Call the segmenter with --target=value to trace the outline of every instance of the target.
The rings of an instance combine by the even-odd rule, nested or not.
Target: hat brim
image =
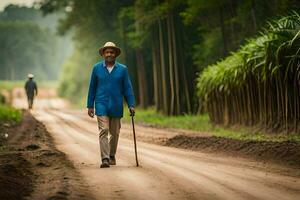
[[[116,57],[118,57],[121,53],[121,49],[119,47],[113,46],[104,46],[106,47],[102,47],[99,49],[99,53],[102,57],[103,56],[104,50],[108,48],[111,48],[116,50]]]

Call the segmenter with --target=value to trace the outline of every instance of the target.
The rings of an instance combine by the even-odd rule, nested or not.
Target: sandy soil
[[[25,111],[23,117],[21,124],[17,125],[7,122],[0,125],[0,145],[1,149],[0,154],[0,199],[8,199],[6,200],[18,199],[94,199],[93,198],[79,172],[75,169],[73,164],[67,159],[65,154],[57,150],[49,133],[46,129],[44,125],[37,121],[30,113]],[[6,133],[8,137],[3,137]]]
[[[284,199],[300,199],[300,181],[299,176],[284,175],[278,172],[291,170],[282,166],[270,165],[248,159],[238,157],[180,149],[158,145],[161,141],[165,141],[179,134],[175,131],[138,126],[136,130],[138,137],[138,151],[140,167],[135,167],[134,149],[131,137],[132,131],[129,124],[122,124],[120,141],[117,156],[117,165],[106,169],[99,169],[100,159],[97,125],[95,119],[89,119],[84,110],[78,111],[67,109],[62,109],[60,100],[52,99],[44,99],[40,104],[37,98],[36,108],[31,112],[35,118],[42,122],[50,133],[58,150],[65,153],[83,177],[82,181],[87,183],[92,194],[98,199]],[[17,99],[18,105],[22,105],[22,100]],[[297,171],[297,168],[292,170]]]
[[[257,160],[265,163],[274,164],[278,164],[293,168],[294,174],[300,176],[300,143],[293,141],[284,141],[280,142],[274,141],[264,141],[242,140],[220,137],[213,136],[209,137],[192,136],[182,135],[178,135],[174,137],[167,140],[164,144],[168,146],[192,150],[196,151],[209,152],[216,152],[221,153],[232,156],[240,156]]]

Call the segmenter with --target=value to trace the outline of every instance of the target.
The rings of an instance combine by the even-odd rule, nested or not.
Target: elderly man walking
[[[99,54],[105,59],[95,64],[92,71],[89,88],[87,101],[88,115],[93,118],[95,114],[97,117],[99,132],[99,138],[101,157],[102,162],[100,166],[102,168],[110,167],[110,165],[116,165],[116,154],[121,123],[120,121],[123,116],[123,97],[125,97],[130,113],[134,114],[135,99],[132,86],[128,72],[128,70],[126,66],[120,63],[116,62],[116,58],[120,55],[121,49],[111,42],[107,42],[103,47],[99,49]]]
[[[31,109],[32,109],[33,105],[34,97],[38,93],[37,86],[36,82],[33,80],[34,76],[33,74],[28,74],[28,79],[25,84],[25,86],[24,86],[27,97],[28,103],[28,108]]]

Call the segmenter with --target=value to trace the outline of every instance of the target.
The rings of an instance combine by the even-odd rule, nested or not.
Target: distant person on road
[[[33,106],[34,96],[37,95],[38,91],[37,89],[37,85],[34,80],[33,81],[34,75],[32,74],[28,74],[28,79],[25,84],[25,89],[27,97],[28,103],[28,108],[31,109],[32,109]]]
[[[110,165],[116,165],[116,154],[121,123],[120,121],[123,116],[123,97],[125,97],[130,113],[134,115],[135,98],[127,67],[120,63],[116,62],[116,58],[120,55],[121,49],[111,42],[106,42],[104,46],[99,49],[99,53],[104,59],[94,65],[91,76],[87,101],[88,115],[93,118],[95,114],[97,117],[99,132],[99,138],[101,157],[102,162],[100,166],[102,168],[110,167]]]

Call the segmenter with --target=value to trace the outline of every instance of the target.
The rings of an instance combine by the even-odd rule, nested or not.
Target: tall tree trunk
[[[148,106],[148,94],[146,77],[144,61],[143,56],[141,49],[137,49],[136,52],[137,67],[138,79],[139,97],[140,107],[145,108]]]
[[[171,25],[172,41],[173,47],[174,63],[175,81],[175,89],[176,105],[175,114],[180,114],[181,111],[180,106],[180,90],[179,77],[178,60],[177,46],[176,37],[176,30],[174,26],[175,26],[174,19],[174,14],[172,14],[171,19]],[[187,90],[189,89],[187,88],[186,88]],[[189,102],[186,103],[189,104]]]
[[[158,109],[159,101],[158,97],[159,98],[158,81],[158,66],[157,59],[158,61],[157,54],[156,46],[154,43],[152,46],[152,62],[153,76],[154,98],[154,104],[156,108],[157,111]]]
[[[237,38],[235,33],[236,31],[235,24],[235,20],[232,20],[230,24],[231,34],[231,48],[236,46]],[[231,18],[235,18],[237,15],[236,10],[237,4],[236,0],[230,0],[230,8]]]
[[[256,16],[255,11],[255,0],[251,0],[251,14],[253,26],[253,32],[256,32],[257,28]]]
[[[15,80],[16,76],[15,78],[15,71],[16,73],[15,69],[16,65],[15,67],[15,61],[13,57],[10,61],[10,79],[11,81]]]
[[[194,80],[188,79],[187,80],[186,67],[184,58],[184,54],[182,50],[184,47],[182,43],[182,39],[183,40],[185,35],[184,30],[183,28],[179,27],[178,26],[176,30],[174,26],[174,32],[178,32],[178,36],[175,38],[177,42],[176,43],[176,49],[178,45],[178,56],[176,56],[178,63],[177,67],[178,79],[178,83],[180,80],[181,84],[178,86],[178,90],[179,106],[180,112],[184,111],[191,112],[191,108],[190,93],[191,91],[188,89],[190,88],[192,84],[189,84]],[[184,96],[182,97],[184,98],[180,98],[180,95]]]
[[[170,115],[174,115],[175,114],[174,109],[175,94],[174,75],[174,59],[176,56],[176,52],[173,51],[173,45],[172,43],[173,37],[171,25],[171,19],[172,15],[171,10],[168,14],[167,19],[167,25],[168,41],[168,45],[169,69],[170,87],[170,95],[171,99],[170,106]]]
[[[166,74],[165,56],[164,51],[164,40],[162,26],[162,22],[159,18],[158,22],[159,26],[159,35],[160,51],[161,75],[162,90],[163,102],[163,111],[165,114],[169,114],[168,109],[168,104],[167,91]]]
[[[225,28],[224,19],[223,10],[222,6],[219,7],[220,23],[221,31],[223,43],[223,56],[225,56],[227,54],[228,50],[227,40],[226,35]]]

